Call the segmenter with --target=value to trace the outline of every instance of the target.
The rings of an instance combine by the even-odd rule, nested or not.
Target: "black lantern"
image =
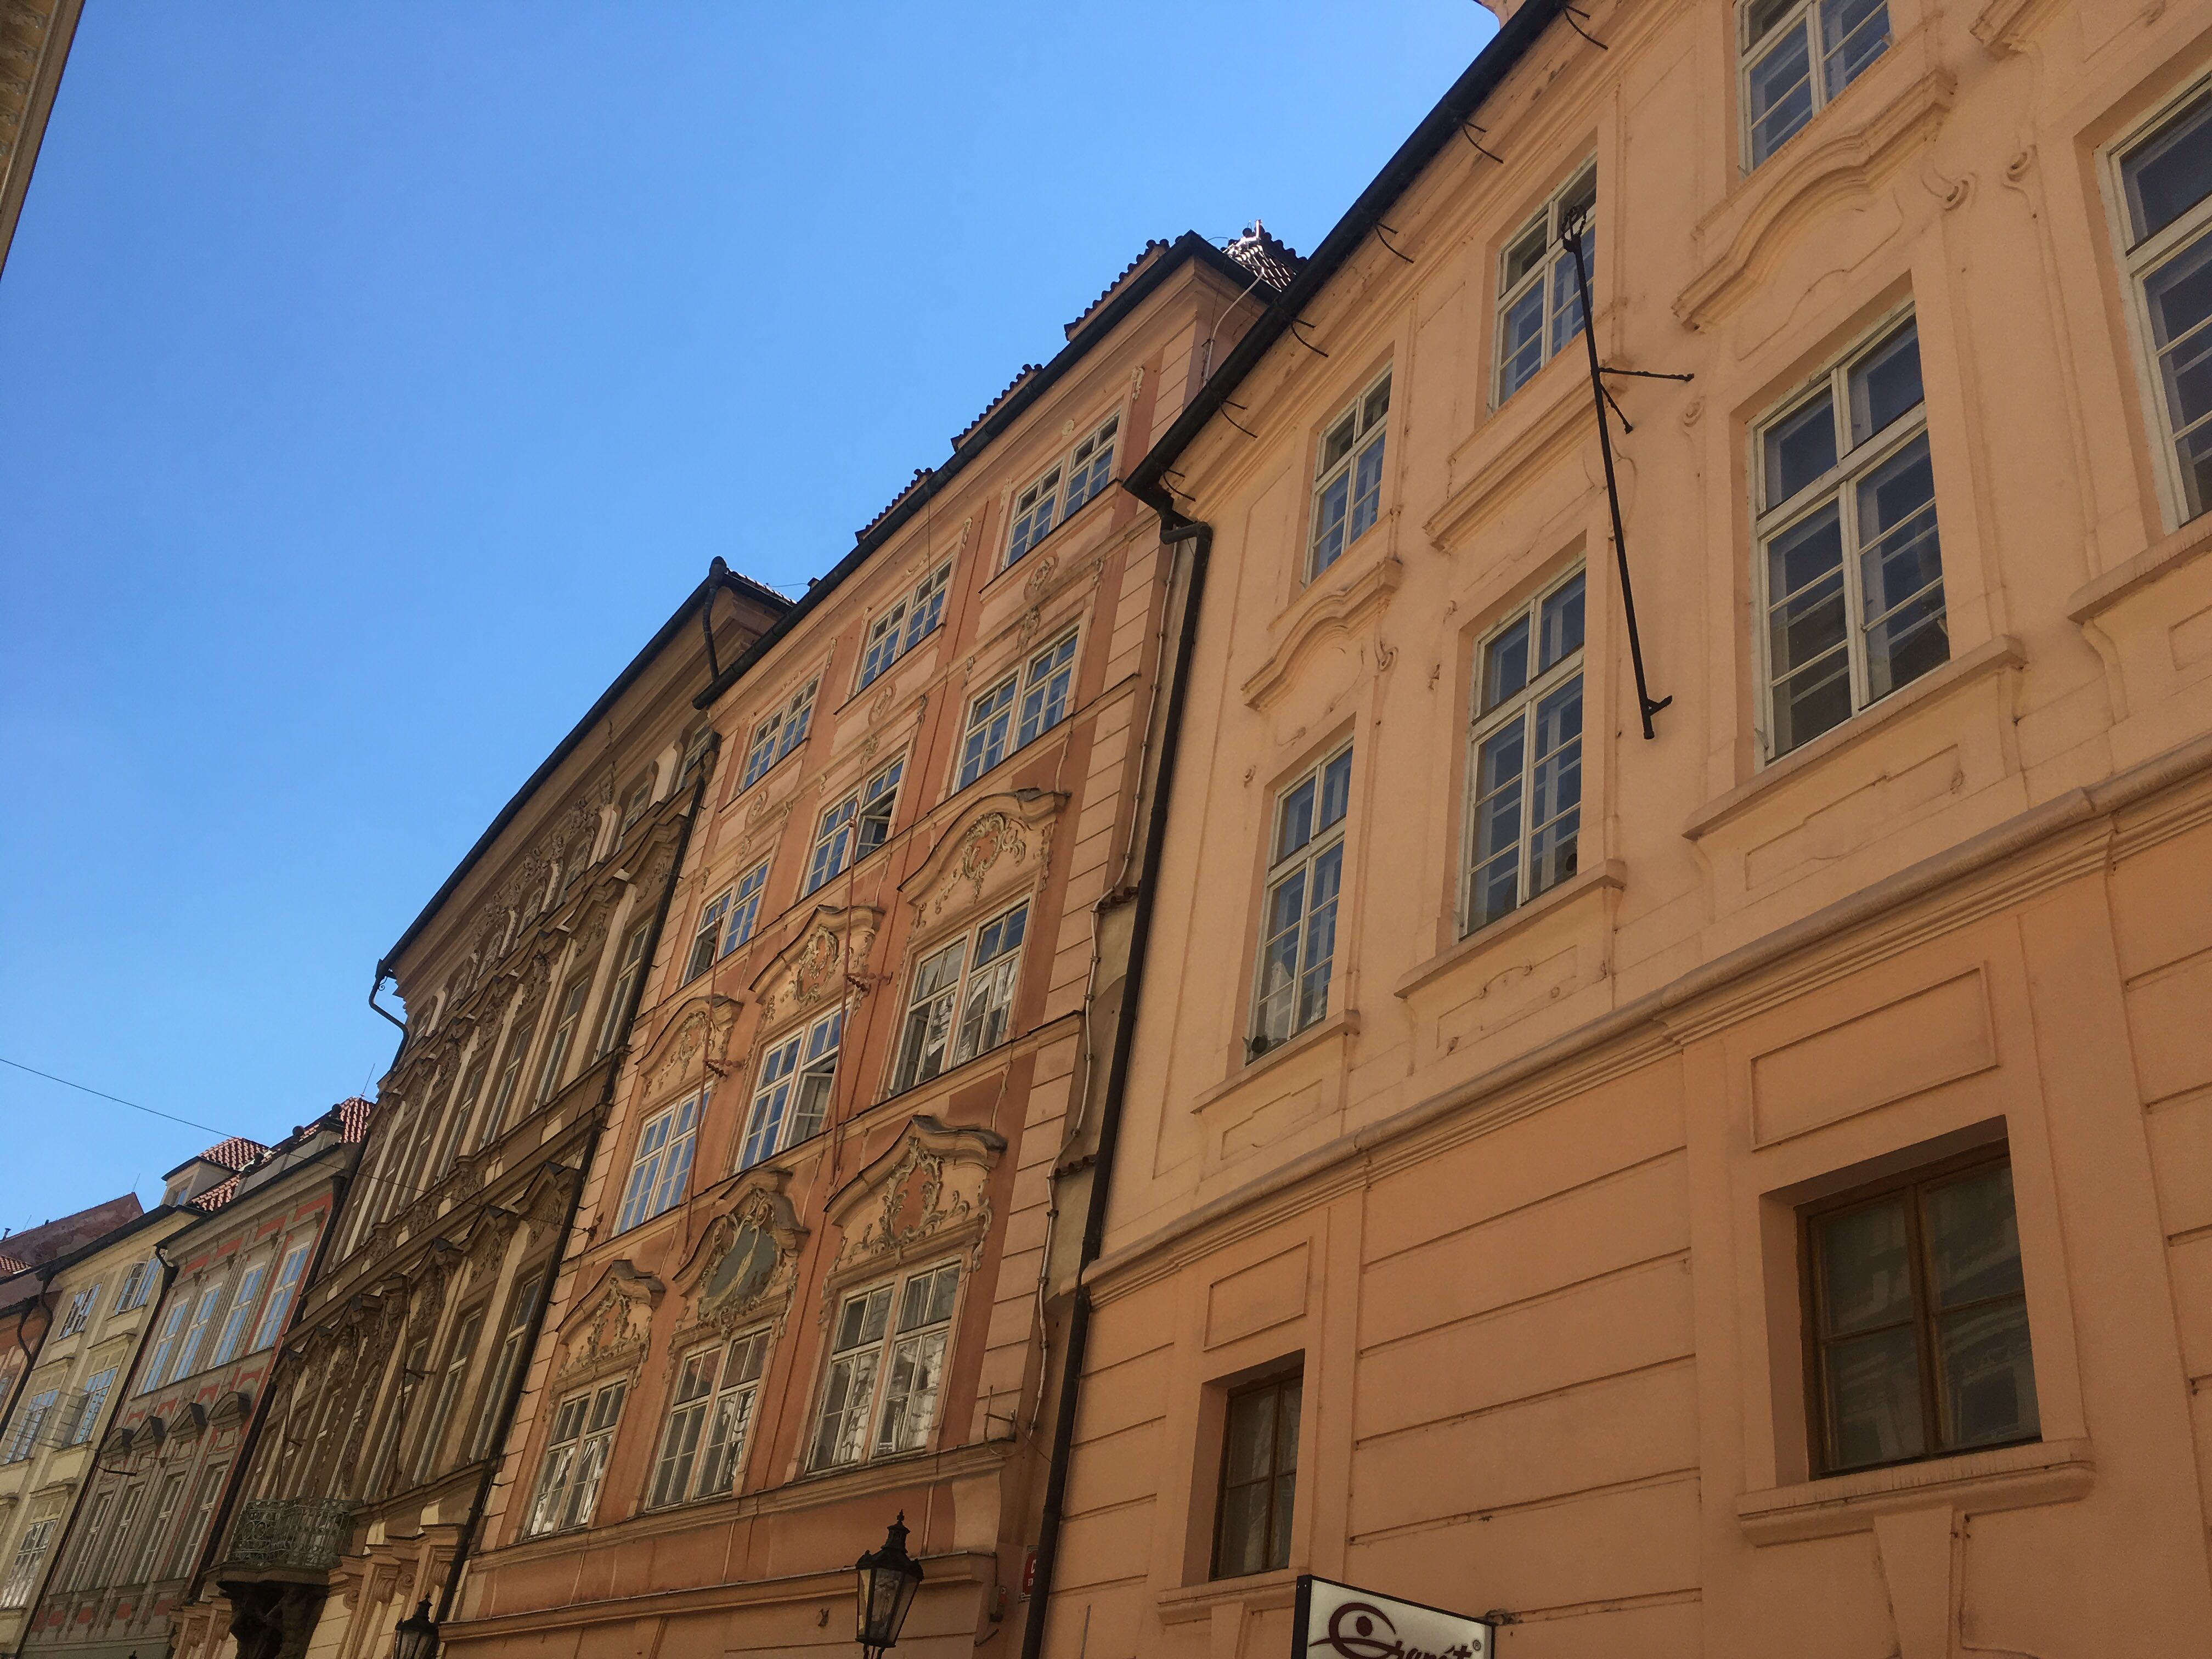
[[[430,1600],[423,1598],[414,1614],[399,1621],[395,1630],[392,1659],[435,1659],[440,1642],[440,1627],[430,1616]]]
[[[879,1549],[864,1554],[855,1565],[858,1582],[857,1640],[871,1659],[895,1645],[924,1572],[904,1547],[908,1534],[902,1512],[888,1529],[885,1541]]]

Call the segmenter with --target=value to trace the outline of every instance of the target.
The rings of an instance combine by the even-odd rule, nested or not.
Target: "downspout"
[[[527,1361],[517,1366],[504,1401],[492,1443],[500,1449],[487,1457],[440,1595],[434,1619],[441,1626],[447,1620],[457,1593],[460,1573],[473,1548],[531,1367]],[[589,1171],[603,1135],[635,1017],[644,998],[645,974],[633,988],[594,1111],[594,1124],[586,1144],[559,1237],[564,1248],[574,1231]],[[643,960],[648,971],[657,954],[713,768],[702,763],[697,769],[691,801],[681,825],[669,874],[658,901]],[[553,1299],[550,1276],[532,1320],[525,1352],[535,1353]],[[710,740],[706,754],[710,760],[720,750],[719,732]],[[555,1257],[548,1274],[556,1274],[561,1258]]]
[[[1128,963],[1109,1059],[1085,1229],[1081,1239],[1035,1564],[1030,1611],[1024,1632],[1021,1659],[1040,1659],[1064,1509],[1069,1462],[1092,1305],[1082,1273],[1102,1253],[1109,1188],[1123,1117],[1127,1073],[1157,897],[1158,867],[1179,750],[1181,726],[1212,539],[1210,525],[1182,518],[1164,490],[1139,496],[1160,514],[1163,548],[1191,541],[1190,575],[1160,740],[1160,750],[1132,923]]]

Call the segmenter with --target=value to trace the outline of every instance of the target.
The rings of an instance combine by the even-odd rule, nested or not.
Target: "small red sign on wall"
[[[1029,1601],[1033,1594],[1036,1578],[1036,1551],[1033,1547],[1025,1551],[1019,1577],[1019,1597],[1024,1601]]]

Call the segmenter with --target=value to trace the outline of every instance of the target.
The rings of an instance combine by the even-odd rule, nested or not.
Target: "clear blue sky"
[[[400,3],[346,5],[88,0],[0,289],[0,760],[11,781],[0,823],[0,1055],[225,1131],[270,1140],[381,1073],[396,1033],[363,1006],[374,964],[497,809],[720,554],[749,574],[795,589],[849,548],[853,534],[1081,309],[1152,236],[1231,236],[1255,215],[1300,249],[1314,245],[1493,31],[1474,0],[1021,5]],[[0,1067],[0,1226],[21,1228],[133,1188],[143,1197],[210,1136]]]

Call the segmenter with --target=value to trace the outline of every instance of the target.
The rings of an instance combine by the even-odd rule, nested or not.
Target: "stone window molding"
[[[687,998],[667,1017],[640,1056],[635,1073],[641,1082],[638,1098],[644,1108],[635,1115],[641,1120],[705,1082],[726,1077],[729,1042],[742,1006],[738,1000],[708,992]]]
[[[796,1282],[799,1257],[810,1234],[786,1193],[790,1171],[763,1165],[747,1171],[714,1205],[719,1210],[685,1261],[671,1276],[671,1285],[684,1304],[684,1316],[668,1340],[668,1363],[672,1369],[681,1351],[710,1337],[726,1337],[766,1316],[776,1334],[784,1328]]]
[[[910,962],[923,944],[935,945],[951,926],[968,921],[1035,887],[1049,862],[1057,818],[1070,798],[1066,793],[1026,789],[988,794],[974,802],[946,826],[921,864],[900,884],[899,892],[915,910],[908,954]]]
[[[586,1294],[579,1297],[556,1332],[560,1354],[546,1388],[549,1399],[552,1390],[571,1391],[639,1368],[649,1346],[653,1316],[666,1289],[662,1281],[623,1258],[610,1263]]]
[[[860,979],[881,927],[883,911],[871,906],[817,904],[786,944],[761,970],[748,988],[761,1011],[760,1032],[786,1024],[794,1014],[811,1012],[844,995],[851,981]]]
[[[843,1291],[854,1283],[965,1247],[963,1270],[970,1275],[979,1267],[994,1213],[986,1190],[1007,1142],[989,1129],[951,1127],[933,1117],[917,1114],[896,1140],[832,1194],[825,1208],[826,1218],[841,1231],[838,1250],[824,1278],[818,1320],[825,1330]]]

